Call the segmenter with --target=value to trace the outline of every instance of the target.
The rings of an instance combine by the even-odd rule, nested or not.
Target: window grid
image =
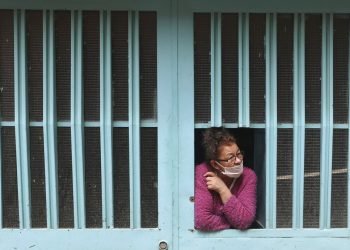
[[[1,60],[0,71],[14,64],[13,80],[9,74],[1,76],[0,85],[7,88],[0,97],[2,103],[10,103],[0,110],[1,156],[15,146],[17,155],[10,154],[1,160],[1,227],[22,228],[109,228],[118,227],[125,228],[158,227],[157,196],[157,151],[151,156],[147,153],[141,158],[141,151],[130,151],[131,146],[145,136],[140,130],[148,128],[147,143],[151,151],[157,150],[157,22],[157,13],[152,11],[142,12],[112,11],[30,11],[26,10],[8,11],[0,10],[1,19],[15,20],[12,25],[14,41],[6,38],[11,32],[10,28],[0,30],[0,43],[9,47],[8,52],[1,55],[12,56],[14,60]],[[120,194],[119,187],[121,179],[114,174],[124,161],[112,161],[122,152],[139,154],[129,158],[127,178],[134,184]],[[132,168],[141,163],[147,169],[150,165],[154,168],[148,174],[154,177],[152,183],[148,183],[133,175]],[[113,140],[113,131],[120,135],[119,130],[126,131],[133,136],[120,145],[118,136]],[[126,91],[121,99],[128,101],[114,106],[121,98],[112,95],[112,89],[119,90],[121,85]],[[151,184],[153,188],[146,196],[138,194],[137,190]],[[122,63],[124,67],[112,68],[110,63],[115,57],[120,58],[114,64]],[[13,194],[18,193],[13,200],[3,200],[4,195],[9,193]],[[4,176],[15,182],[5,187]],[[134,87],[141,88],[146,93],[136,94]],[[12,178],[13,171],[11,167],[17,167],[15,176],[20,179]],[[120,30],[120,36],[113,33],[112,27]],[[154,215],[140,213],[151,209]],[[126,111],[126,120],[118,115]],[[143,71],[141,80],[136,77]],[[139,208],[132,206],[139,201]],[[138,222],[132,218],[139,215]],[[126,198],[125,192],[132,196]],[[12,144],[5,143],[12,139]],[[11,138],[11,131],[15,132]],[[57,183],[53,181],[57,176]],[[11,209],[11,216],[7,215]],[[25,73],[28,72],[28,81]],[[11,120],[11,111],[14,116]]]
[[[331,204],[335,198],[332,185],[332,178],[337,178],[332,169],[334,153],[332,153],[333,129],[347,133],[349,127],[348,107],[349,89],[348,85],[349,65],[349,54],[340,52],[349,50],[348,33],[349,15],[314,14],[246,14],[249,18],[249,30],[245,29],[244,22],[230,23],[237,26],[237,29],[226,30],[224,36],[232,36],[240,30],[250,34],[249,67],[242,71],[238,69],[239,79],[245,79],[238,87],[239,98],[245,99],[244,95],[250,95],[249,101],[250,118],[248,128],[263,128],[267,131],[266,144],[268,150],[265,163],[269,165],[266,182],[266,197],[272,198],[266,205],[266,228],[333,228],[337,222],[335,208]],[[224,107],[224,93],[211,99],[210,106],[204,106],[201,98],[214,95],[210,88],[215,90],[216,80],[212,77],[208,83],[205,76],[211,74],[216,66],[207,65],[208,61],[199,59],[214,55],[217,45],[217,40],[204,39],[199,35],[218,37],[217,21],[233,14],[209,13],[194,13],[194,31],[195,115],[195,129],[202,129],[220,123],[212,120],[219,115],[212,113],[228,111],[212,108],[219,102]],[[292,171],[288,174],[290,183],[289,198],[291,209],[285,212],[291,216],[289,221],[282,221],[283,207],[275,202],[281,194],[279,181],[286,175],[274,174],[273,162],[277,159],[277,169],[282,163],[280,148],[284,131],[292,131],[287,140],[292,147],[290,157],[292,157],[287,165]],[[223,120],[223,125],[228,128],[238,128],[242,122]],[[242,59],[243,53],[239,53],[238,63],[235,67],[239,69],[245,64]],[[264,42],[259,48],[259,33],[255,29],[259,25]],[[223,67],[221,72],[215,74],[222,74],[222,80],[229,74]],[[349,171],[347,158],[343,162],[345,174]],[[199,43],[205,43],[206,49],[198,50]],[[341,197],[348,207],[348,194]],[[212,117],[206,122],[198,117],[198,113],[203,117]],[[238,43],[238,50],[244,50],[244,43]],[[349,189],[345,175],[342,180],[344,185]],[[234,114],[231,109],[229,114],[221,114],[224,118]],[[347,212],[337,216],[347,219]],[[277,92],[274,88],[274,79],[277,79]],[[210,60],[211,65],[222,59]],[[229,47],[223,39],[222,47]],[[262,90],[260,86],[265,84],[267,88]],[[241,108],[237,117],[242,117]],[[203,76],[196,75],[201,70]],[[278,61],[276,70],[274,60]],[[243,76],[249,72],[249,78]],[[316,195],[309,196],[315,190]],[[248,85],[250,91],[245,91]],[[209,84],[209,88],[202,87]],[[309,153],[313,155],[310,160]],[[278,134],[273,136],[278,129]],[[252,98],[256,94],[257,98]]]
[[[294,123],[291,120],[286,121],[285,123],[273,124],[273,129],[289,129],[292,128],[295,138],[298,138],[297,142],[304,143],[306,146],[309,139],[313,143],[313,136],[309,134],[311,130],[326,136],[327,139],[322,139],[324,141],[314,144],[317,157],[323,155],[323,153],[329,151],[328,148],[321,146],[333,141],[333,129],[339,129],[346,133],[348,131],[348,87],[344,87],[348,80],[347,78],[348,68],[345,71],[347,72],[341,81],[337,78],[340,74],[334,73],[334,88],[341,89],[341,91],[333,91],[321,90],[322,86],[328,86],[329,83],[333,81],[332,73],[329,70],[325,77],[319,77],[326,72],[330,68],[337,71],[338,67],[334,66],[343,64],[335,60],[342,60],[348,62],[348,55],[343,53],[344,58],[340,58],[339,51],[337,51],[338,46],[332,45],[332,39],[334,42],[344,40],[348,37],[348,31],[343,33],[346,38],[343,37],[337,32],[334,35],[329,31],[344,19],[343,16],[323,14],[323,15],[294,15],[294,24],[305,25],[305,46],[306,46],[306,53],[295,50],[292,53],[305,56],[305,60],[298,58],[298,65],[292,67],[299,66],[299,64],[306,63],[305,82],[296,87],[296,81],[295,80],[293,88],[301,89],[305,83],[305,92],[301,90],[301,93],[305,94],[305,100],[303,100],[306,113],[304,116],[305,119]],[[31,92],[32,82],[39,83],[35,80],[38,76],[30,76],[28,82],[24,72],[31,71],[31,75],[36,68],[28,66],[27,62],[36,61],[34,57],[39,55],[26,53],[26,44],[31,44],[33,37],[29,36],[31,33],[26,37],[28,26],[30,23],[31,15],[40,15],[43,23],[35,24],[39,26],[43,26],[50,23],[50,18],[59,13],[58,12],[49,12],[49,19],[45,19],[46,13],[19,10],[13,12],[14,27],[13,53],[14,52],[14,77],[13,77],[14,94],[16,97],[14,101],[14,119],[11,119],[11,115],[8,115],[9,120],[3,119],[1,121],[2,138],[1,154],[7,151],[4,149],[4,145],[7,145],[3,142],[5,137],[4,134],[7,129],[13,128],[15,130],[16,146],[19,153],[15,156],[19,164],[16,164],[18,175],[17,191],[20,198],[17,200],[18,203],[18,228],[44,227],[47,222],[46,220],[40,220],[40,222],[30,221],[31,214],[35,212],[33,203],[32,206],[26,206],[24,204],[30,204],[29,192],[35,187],[28,181],[31,180],[29,173],[32,169],[30,168],[33,156],[32,147],[28,146],[35,142],[25,136],[31,134],[31,131],[40,131],[47,126],[48,118],[44,118],[45,114],[42,107],[45,105],[39,104],[36,109],[36,101],[45,102],[44,98],[48,96],[48,92]],[[73,95],[70,97],[74,105],[72,105],[70,112],[71,121],[67,120],[68,115],[62,115],[60,121],[57,123],[59,128],[71,129],[71,122],[72,122],[72,135],[68,134],[73,145],[71,146],[76,149],[80,147],[78,145],[83,145],[83,134],[90,129],[86,128],[101,129],[105,121],[98,118],[86,120],[89,116],[83,115],[82,108],[85,105],[84,98],[79,93],[86,93],[79,91],[87,86],[83,83],[82,76],[80,74],[82,72],[81,68],[73,68],[80,64],[84,60],[84,56],[79,51],[83,51],[83,42],[82,39],[84,36],[83,17],[86,13],[78,11],[69,12],[70,18],[65,17],[71,21],[72,26],[67,25],[70,31],[72,41],[70,49],[72,57],[70,64],[73,73],[70,80],[75,89],[72,89],[71,94]],[[296,198],[293,199],[293,220],[296,218],[302,219],[305,225],[296,226],[296,222],[292,224],[297,227],[314,227],[316,228],[320,226],[327,228],[330,227],[329,223],[333,224],[336,219],[334,218],[335,213],[332,207],[325,207],[325,211],[312,209],[308,210],[307,204],[300,204],[305,206],[302,214],[297,214],[297,211],[300,207],[295,207]],[[129,146],[131,143],[134,145],[141,140],[142,136],[139,130],[142,127],[158,128],[155,113],[150,112],[147,117],[149,120],[139,120],[139,117],[133,117],[133,121],[129,123],[128,121],[113,119],[109,129],[112,130],[112,128],[129,128]],[[133,37],[129,42],[129,46],[135,50],[126,52],[131,53],[132,57],[131,64],[134,71],[130,73],[131,76],[138,76],[139,58],[141,52],[135,49],[140,41],[137,39],[139,34],[135,30],[138,30],[137,26],[141,24],[137,22],[139,19],[138,13],[128,13],[128,35]],[[85,202],[84,199],[73,202],[74,206],[81,204],[73,210],[76,210],[73,217],[75,220],[74,227],[85,227],[86,211],[83,210]],[[314,159],[315,162],[321,161],[315,165],[320,165],[324,167],[316,171],[309,171],[307,165],[303,174],[306,178],[313,178],[311,173],[318,172],[321,175],[315,178],[325,178],[323,176],[330,171],[328,160],[335,160],[328,158],[335,155],[331,155],[324,159]],[[141,215],[141,204],[136,204],[131,200],[140,200],[137,195],[130,198],[131,205],[136,205],[130,209],[130,223],[132,227],[142,227],[142,218],[132,218],[133,214],[140,212]],[[265,124],[265,118],[266,111],[264,109],[263,114],[251,114],[256,117],[250,121],[250,128],[261,128],[269,127]],[[127,111],[129,116],[130,114],[139,114],[141,111],[137,109],[139,104],[139,93],[132,93],[132,100],[127,100],[133,104],[129,105],[130,110]],[[76,165],[81,168],[76,170],[81,171],[84,163],[78,164],[77,162],[85,157],[86,152],[82,149],[72,152],[72,165]],[[337,111],[337,116],[334,116],[335,120],[333,121],[332,110],[329,110],[331,102],[337,100],[335,94],[344,93],[345,96],[339,97],[347,101],[335,104],[342,107],[334,109],[334,112]],[[327,194],[333,193],[333,189],[328,182],[333,179],[326,179],[328,184],[327,189],[319,189],[321,199],[324,203],[330,203],[326,201],[331,199]],[[255,20],[264,20],[265,25],[271,25],[271,22],[267,21],[266,15],[251,14],[250,27],[261,23]],[[296,191],[295,184],[300,184],[301,181],[305,181],[305,190],[313,190],[313,186],[319,186],[318,181],[312,184],[308,180],[300,178],[294,181],[293,191]],[[82,173],[75,173],[77,176],[71,178],[76,180],[74,181],[73,188],[75,194],[84,194],[84,192],[80,193],[77,188],[81,188],[81,185],[86,183],[78,180]],[[260,65],[260,58],[262,54],[265,61],[267,56],[271,56],[271,54],[265,54],[265,46],[263,54],[258,53],[259,62],[253,62],[250,64],[251,69],[246,69],[253,73],[255,67],[254,63]],[[211,122],[210,120],[196,122],[196,127],[205,127],[209,125],[206,122]],[[334,60],[334,65],[326,65],[325,68],[321,65],[322,60],[331,61]],[[303,32],[303,28],[294,28],[294,38],[300,35],[298,32]],[[223,124],[228,127],[237,127],[237,122],[227,122]],[[137,78],[131,77],[131,83],[129,81],[128,84],[137,84],[141,82]],[[255,87],[252,84],[255,80],[250,77],[249,90],[255,91]],[[258,71],[266,78],[266,70],[271,66],[264,65],[265,70]],[[272,93],[271,101],[277,97],[277,103],[282,100],[278,99],[277,93]],[[323,217],[328,214],[325,222],[318,221],[319,217]],[[315,83],[318,87],[309,88],[309,82]],[[293,114],[297,113],[299,106],[293,106]],[[214,17],[222,14],[209,15],[210,18],[207,20],[210,25],[212,16]],[[205,111],[202,116],[211,117],[211,113]],[[276,158],[277,150],[272,150],[271,156]],[[312,41],[317,41],[317,46],[311,49]],[[322,121],[322,112],[325,112],[327,117],[324,118],[326,121]],[[46,71],[40,72],[40,69],[36,73],[39,75],[48,73]],[[12,224],[4,221],[2,218],[2,226]],[[242,23],[238,24],[240,28],[251,34],[250,31],[241,27]],[[247,93],[242,91],[243,86],[239,85],[239,93]],[[294,149],[297,149],[298,143],[293,140]],[[259,108],[250,107],[250,110],[256,112]],[[129,183],[131,191],[139,186],[133,186]],[[342,25],[348,25],[348,16]],[[299,156],[292,156],[301,162],[300,153]],[[49,62],[57,61],[53,57],[48,59]],[[322,201],[312,201],[318,206]],[[49,142],[42,142],[44,149]],[[104,12],[97,12],[98,16],[104,15]],[[265,106],[265,101],[261,101],[261,94],[259,94],[260,101]],[[220,95],[215,100],[217,102],[221,101]],[[279,190],[272,185],[272,191]],[[303,76],[303,72],[297,74],[298,77]],[[41,177],[43,183],[46,184],[45,178]],[[220,25],[220,22],[214,21],[215,25]],[[97,100],[97,107],[102,104]],[[272,111],[272,115],[277,114],[277,111]],[[209,90],[213,84],[211,81],[209,85]],[[2,119],[5,112],[1,110]],[[301,133],[306,132],[305,139]],[[213,46],[209,43],[209,51]],[[326,107],[321,106],[322,103],[326,103]],[[313,149],[306,148],[305,151],[311,150],[313,152]],[[46,33],[47,38],[50,38],[50,34]],[[214,46],[216,49],[220,47],[217,44]],[[308,163],[309,159],[305,159],[305,164]],[[215,59],[215,62],[220,62],[220,59]],[[346,166],[348,166],[348,160],[345,160]],[[337,178],[332,171],[332,177]],[[55,133],[52,131],[48,133],[51,135]],[[45,131],[41,137],[45,138]],[[132,152],[138,151],[135,147]],[[45,150],[40,149],[43,155]],[[314,61],[317,65],[312,67]],[[151,104],[154,97],[149,100]],[[211,25],[206,32],[211,30]],[[269,227],[274,227],[273,222]],[[263,82],[265,85],[267,80],[265,79]],[[32,111],[38,111],[38,114],[34,113]],[[100,87],[99,82],[95,85]],[[340,110],[346,112],[341,114]],[[319,136],[320,138],[325,138],[325,136]],[[309,199],[304,197],[304,201]],[[325,39],[329,41],[322,42]],[[265,118],[261,118],[261,115],[263,115]],[[100,36],[97,37],[99,42]],[[345,26],[344,30],[348,30]],[[268,73],[275,72],[273,70]],[[52,114],[52,110],[48,112]],[[130,163],[134,162],[130,159]],[[136,176],[136,180],[140,178]],[[98,19],[101,24],[101,19]],[[314,30],[310,33],[309,30]],[[101,66],[102,63],[96,66]],[[312,110],[317,110],[315,113]],[[45,205],[46,210],[48,205]],[[32,98],[38,96],[39,98]],[[268,104],[273,106],[270,102]],[[87,162],[84,160],[80,162]],[[350,171],[347,169],[343,171]],[[157,224],[152,222],[150,224]],[[318,50],[315,52],[313,49]],[[264,64],[266,61],[261,62]],[[2,161],[1,165],[4,166]],[[323,39],[317,39],[323,37]],[[296,42],[300,42],[301,39]],[[348,45],[345,46],[348,49]],[[325,51],[328,53],[325,55]],[[322,81],[318,80],[322,78]],[[43,86],[45,83],[41,83]],[[100,93],[100,89],[97,92]],[[329,95],[323,95],[325,93]],[[11,94],[7,95],[11,97]],[[1,101],[5,100],[1,98]],[[343,180],[346,183],[346,179]],[[97,205],[102,207],[103,205]],[[310,222],[309,218],[312,218]]]

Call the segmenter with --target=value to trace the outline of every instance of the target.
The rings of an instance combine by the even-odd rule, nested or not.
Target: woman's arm
[[[208,171],[203,165],[199,165],[196,169],[195,174],[195,228],[201,230],[210,230],[212,231],[226,229],[230,228],[230,224],[225,217],[223,212],[214,210],[213,191],[208,190],[204,174]]]
[[[223,211],[227,220],[232,227],[239,229],[245,229],[249,227],[253,222],[255,218],[256,208],[256,198],[257,200],[256,194],[257,178],[253,170],[247,169],[244,174],[243,179],[241,184],[242,186],[240,191],[237,196],[232,195],[230,199],[225,203]]]

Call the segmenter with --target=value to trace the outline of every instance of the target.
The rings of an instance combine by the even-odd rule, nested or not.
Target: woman
[[[256,191],[257,179],[255,173],[249,168],[243,166],[243,155],[236,143],[236,139],[223,128],[210,128],[205,131],[203,138],[203,145],[205,149],[206,161],[196,166],[195,175],[195,228],[199,230],[213,231],[232,228],[241,229],[246,229],[252,224],[255,218],[256,206]]]

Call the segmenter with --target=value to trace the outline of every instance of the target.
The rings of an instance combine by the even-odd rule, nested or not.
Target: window
[[[158,228],[158,175],[157,70],[157,13],[150,11],[131,12],[125,11],[78,11],[0,10],[0,44],[1,58],[0,62],[1,172],[1,203],[2,228]]]
[[[246,137],[248,141],[253,137],[260,140],[254,139],[249,147],[253,148],[254,168],[259,177],[258,211],[257,218],[267,228],[346,228],[348,219],[347,208],[348,200],[348,119],[349,31],[349,15],[311,14],[217,13],[198,13],[193,15],[194,43],[194,110],[196,150],[199,145],[199,134],[202,129],[212,126],[224,126]],[[195,160],[201,159],[201,153],[196,151]]]

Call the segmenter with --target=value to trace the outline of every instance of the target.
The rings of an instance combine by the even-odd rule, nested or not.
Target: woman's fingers
[[[217,175],[213,172],[206,172],[204,175],[204,177],[214,177]]]
[[[219,186],[220,181],[218,179],[220,178],[213,172],[208,172],[204,174],[204,176],[206,179],[207,188],[211,190],[216,190],[220,185]]]

